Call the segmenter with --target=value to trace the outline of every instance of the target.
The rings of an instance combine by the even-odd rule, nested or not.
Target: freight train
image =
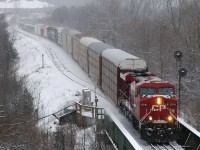
[[[112,101],[116,105],[120,108],[131,122],[135,128],[139,130],[141,138],[149,142],[167,142],[175,140],[178,129],[177,114],[177,100],[175,92],[175,86],[171,83],[167,81],[164,81],[155,75],[149,72],[145,61],[122,50],[114,48],[114,47],[94,38],[85,36],[83,33],[65,28],[60,28],[52,27],[40,24],[35,25],[27,24],[20,22],[19,26],[22,30],[42,36],[56,43],[65,49],[97,85]]]

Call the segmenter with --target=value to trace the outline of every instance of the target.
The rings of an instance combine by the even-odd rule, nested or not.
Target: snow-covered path
[[[72,103],[81,100],[81,96],[76,96],[77,92],[81,92],[83,88],[88,88],[93,91],[94,91],[95,86],[94,84],[84,71],[79,67],[77,63],[73,60],[71,56],[67,54],[65,50],[53,43],[41,37],[27,33],[21,30],[17,30],[15,47],[19,54],[20,59],[18,68],[18,73],[20,77],[25,77],[27,82],[28,89],[29,89],[36,99],[36,107],[38,107],[40,111],[40,115],[46,115],[54,113]],[[99,100],[98,107],[102,107],[106,109],[115,116],[126,132],[132,136],[136,141],[142,145],[148,145],[147,143],[141,140],[139,134],[132,126],[128,121],[119,111],[117,107],[112,104],[108,97],[105,96],[101,91],[97,89],[97,95]],[[42,68],[42,54],[44,54],[44,68]],[[94,99],[94,92],[92,93],[92,99]]]

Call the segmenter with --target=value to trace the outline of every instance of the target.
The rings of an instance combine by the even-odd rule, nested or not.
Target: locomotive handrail
[[[120,93],[122,93],[122,96],[125,96],[128,100],[129,98],[125,93],[120,90],[122,89],[119,89]],[[121,98],[121,97],[120,96],[120,98]]]
[[[177,120],[179,120],[171,113],[172,112],[168,109],[170,113],[170,115],[173,115],[171,116]]]
[[[149,113],[148,113],[144,116],[143,117],[140,121],[141,122],[145,121],[143,120],[147,118],[146,117],[153,111],[151,109]]]

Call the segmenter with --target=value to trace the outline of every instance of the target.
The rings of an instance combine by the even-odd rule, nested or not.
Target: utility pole
[[[179,72],[179,118],[180,116],[180,109],[181,105],[180,107],[181,101],[181,78],[187,75],[187,70],[184,68],[180,68],[178,72]]]
[[[183,55],[181,51],[175,51],[174,56],[174,57],[176,60],[176,67],[178,75],[177,74],[178,78],[178,87],[177,85],[178,91],[177,89],[178,93],[178,98],[179,102],[178,100],[179,114],[179,118],[180,116],[181,102],[181,78],[187,75],[187,70],[185,68],[181,68],[181,59]]]
[[[175,51],[174,53],[174,57],[176,60],[176,64],[177,78],[177,82],[178,80],[177,84],[176,89],[177,87],[177,91],[181,91],[179,89],[179,73],[178,72],[181,67],[181,59],[183,56],[182,52],[180,51]],[[181,92],[178,92],[178,96],[179,98],[179,93]]]

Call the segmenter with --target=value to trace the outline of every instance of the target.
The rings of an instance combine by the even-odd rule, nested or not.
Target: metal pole
[[[179,68],[179,117],[180,117],[181,103],[181,78],[187,75],[187,70],[185,68],[181,68],[180,70]]]
[[[179,116],[180,118],[181,105],[181,75],[179,75],[179,84],[178,88],[179,87],[178,92],[179,94],[178,93],[179,99]]]

